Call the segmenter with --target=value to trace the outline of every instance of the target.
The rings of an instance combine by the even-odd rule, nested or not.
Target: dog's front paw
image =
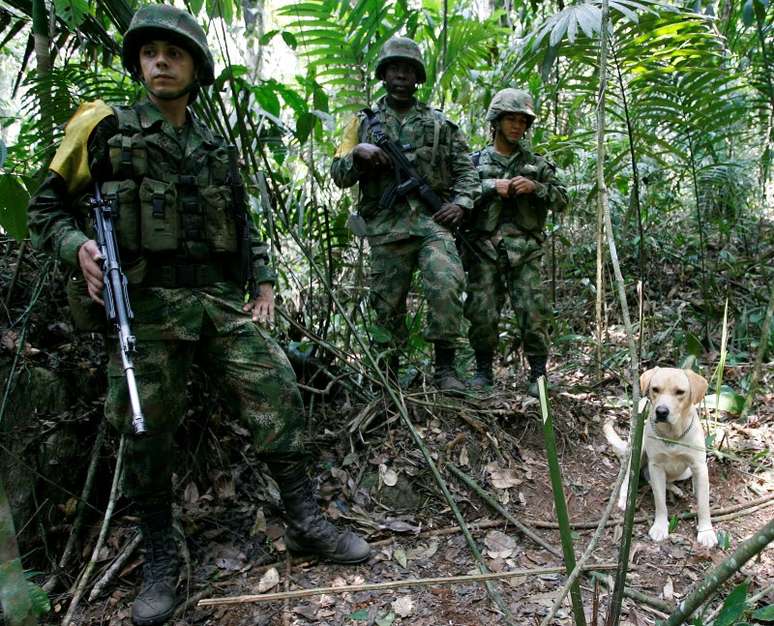
[[[649,531],[649,535],[654,541],[659,542],[665,540],[668,536],[668,525],[665,521],[664,523],[658,522],[654,522]]]
[[[697,535],[697,542],[701,545],[705,547],[710,548],[715,547],[718,543],[717,537],[715,532],[713,528],[708,528],[710,529],[700,530]]]

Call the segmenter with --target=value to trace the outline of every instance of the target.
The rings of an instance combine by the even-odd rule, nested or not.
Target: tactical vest
[[[205,285],[222,280],[229,271],[239,267],[237,229],[229,177],[228,151],[222,141],[205,139],[190,155],[155,123],[144,129],[137,109],[113,107],[119,130],[107,141],[113,178],[101,184],[102,196],[111,202],[116,214],[115,225],[122,261],[130,263],[141,258],[148,262],[143,283],[169,287]],[[197,132],[194,126],[188,132]]]
[[[542,238],[548,211],[546,200],[530,195],[519,195],[515,197],[503,199],[498,196],[487,204],[477,215],[475,227],[480,232],[491,234],[501,226],[509,224],[526,235]],[[493,163],[484,152],[481,151],[474,156],[479,174],[482,179],[495,178],[512,178],[520,175],[539,183],[540,174],[536,155],[529,153],[525,160],[519,163],[511,170],[504,172],[499,164]]]
[[[446,118],[441,111],[428,107],[422,115],[409,125],[404,126],[401,138],[396,137],[390,127],[386,124],[384,111],[379,107],[373,110],[387,136],[394,141],[400,141],[407,159],[442,199],[447,200],[453,185],[453,177],[448,164],[448,159],[451,152],[452,133],[456,126]],[[395,183],[388,167],[383,176],[376,178],[369,177],[360,182],[361,208],[364,200],[371,210],[366,209],[364,218],[378,210],[378,202],[386,186]],[[359,142],[375,143],[365,111],[360,111],[361,123],[358,133]]]

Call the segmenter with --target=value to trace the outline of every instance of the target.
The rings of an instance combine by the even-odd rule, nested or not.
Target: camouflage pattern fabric
[[[236,281],[228,278],[228,266],[239,261],[232,253],[202,255],[201,245],[215,245],[209,234],[189,235],[196,229],[180,227],[177,249],[156,255],[151,231],[142,232],[141,246],[119,231],[117,239],[131,247],[119,249],[129,280],[129,294],[135,317],[132,328],[139,346],[134,362],[149,435],[144,441],[129,437],[125,470],[127,491],[140,500],[171,497],[172,435],[184,416],[185,387],[192,362],[204,363],[233,406],[234,412],[251,434],[255,448],[266,455],[302,452],[304,411],[292,368],[280,347],[241,310],[246,295]],[[32,244],[59,257],[78,274],[77,250],[89,238],[87,217],[78,196],[87,191],[92,180],[124,181],[115,164],[115,139],[120,126],[115,115],[98,114],[85,129],[76,124],[67,125],[75,135],[60,146],[53,168],[28,207]],[[200,196],[198,206],[227,212],[223,142],[191,115],[183,132],[175,130],[152,103],[146,102],[138,107],[142,134],[120,144],[132,146],[135,141],[147,151],[141,165],[145,179],[164,181],[168,188],[175,187],[174,176],[195,175],[201,183],[200,194],[215,190],[211,197]],[[189,262],[192,258],[200,265],[209,263],[226,271],[220,281],[196,287],[148,286],[163,263]],[[117,353],[110,342],[109,385],[105,409],[110,421],[124,433],[130,428],[127,392]],[[254,272],[259,283],[273,283],[275,276],[268,262],[268,249],[258,238],[254,224],[250,230]],[[186,188],[169,194],[169,198],[194,197],[190,182]],[[133,158],[142,152],[130,149]],[[85,289],[83,281],[73,283]]]
[[[295,383],[295,374],[285,354],[274,340],[237,308],[237,290],[225,284],[206,289],[162,289],[140,290],[131,295],[138,318],[147,321],[137,329],[143,338],[139,340],[134,361],[148,435],[140,439],[132,437],[127,438],[125,484],[128,495],[143,502],[171,496],[171,475],[174,468],[173,435],[185,415],[186,382],[193,362],[206,363],[206,371],[222,395],[232,413],[249,432],[254,447],[261,454],[285,454],[303,451],[304,407]],[[116,351],[111,351],[108,369],[109,389],[105,405],[107,417],[120,432],[130,433],[130,408],[120,357]],[[149,320],[161,305],[169,315],[160,315],[159,329]],[[154,332],[149,332],[148,324],[154,326]]]
[[[425,334],[428,341],[451,345],[459,338],[462,315],[461,299],[464,277],[460,260],[449,229],[433,221],[429,210],[415,193],[397,200],[390,210],[380,209],[379,202],[385,190],[394,183],[394,172],[389,168],[375,175],[362,176],[353,161],[352,150],[359,142],[373,143],[364,114],[360,112],[350,123],[331,167],[333,181],[343,189],[359,183],[359,213],[366,221],[366,232],[371,249],[372,285],[371,301],[379,324],[389,329],[399,342],[406,337],[403,321],[406,309],[406,299],[414,272],[419,268],[428,305],[428,322]],[[406,156],[445,202],[453,202],[470,212],[480,189],[479,180],[468,153],[466,140],[458,128],[439,111],[419,102],[403,116],[396,115],[383,98],[376,103],[374,111],[388,137],[407,147]]]
[[[417,237],[372,247],[371,253],[371,304],[379,324],[389,330],[398,345],[403,345],[407,339],[404,321],[406,310],[406,299],[411,285],[413,273],[406,268],[419,267],[428,310],[424,336],[426,341],[452,348],[459,337],[462,314],[461,296],[464,285],[464,272],[452,238],[448,233],[422,238]]]
[[[542,256],[543,229],[548,210],[561,211],[567,204],[567,192],[557,179],[553,165],[530,151],[523,140],[511,156],[500,155],[490,145],[479,153],[477,168],[482,181],[482,195],[477,201],[475,217],[468,234],[477,252],[464,251],[463,260],[467,276],[467,297],[463,313],[470,323],[468,337],[474,350],[486,352],[495,350],[498,342],[498,330],[501,313],[506,297],[510,298],[516,322],[515,343],[523,347],[525,355],[547,356],[550,344],[549,335],[551,312],[543,294],[540,271]],[[512,178],[525,175],[537,184],[536,192],[502,200],[495,190],[495,180]]]

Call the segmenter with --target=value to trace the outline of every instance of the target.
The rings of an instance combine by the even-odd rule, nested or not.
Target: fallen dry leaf
[[[413,614],[414,610],[414,602],[410,596],[404,596],[392,602],[391,606],[393,611],[399,616],[404,618]]]
[[[487,555],[493,559],[504,559],[512,556],[515,548],[515,540],[504,533],[500,531],[495,530],[489,532],[486,536],[484,542],[487,548]]]
[[[522,480],[517,477],[514,469],[503,468],[498,465],[500,464],[494,462],[487,464],[486,469],[490,475],[490,481],[495,488],[500,489],[506,489],[517,486],[523,482]]]
[[[398,480],[398,474],[393,469],[389,468],[384,464],[379,464],[379,473],[381,481],[388,487],[392,487],[396,485]]]
[[[669,601],[674,600],[674,586],[672,578],[668,577],[666,583],[663,588],[662,595],[663,599]]]
[[[277,585],[280,580],[278,572],[276,568],[273,567],[267,571],[266,571],[259,582],[258,589],[259,593],[263,593],[271,589]]]

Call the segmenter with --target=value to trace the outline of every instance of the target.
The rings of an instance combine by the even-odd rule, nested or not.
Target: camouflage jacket
[[[480,234],[499,237],[511,235],[527,235],[542,240],[548,210],[562,211],[567,203],[567,191],[556,177],[554,165],[542,157],[533,153],[523,140],[511,156],[500,155],[491,145],[472,155],[482,183],[482,192],[476,201],[476,213],[471,223],[474,230]],[[495,186],[496,179],[509,179],[517,176],[523,176],[534,181],[537,186],[535,192],[505,199],[498,195]]]
[[[470,158],[465,138],[457,126],[447,119],[442,112],[418,101],[404,116],[398,116],[387,104],[384,97],[377,101],[374,111],[388,137],[407,147],[406,155],[443,201],[456,203],[468,212],[473,209],[475,196],[480,193],[480,185]],[[404,198],[399,198],[389,210],[379,209],[379,202],[385,190],[396,181],[391,167],[375,174],[366,175],[359,171],[351,152],[358,143],[373,143],[365,113],[360,112],[348,124],[341,144],[337,150],[331,168],[332,179],[339,187],[346,188],[359,183],[358,211],[365,220],[369,242],[374,245],[397,241],[413,236],[425,236],[431,233],[443,233],[448,237],[448,230],[431,220],[431,212],[414,192]]]
[[[141,284],[159,262],[181,262],[238,267],[235,220],[231,206],[230,188],[226,183],[228,163],[224,142],[189,112],[186,126],[177,131],[151,102],[145,101],[132,108],[112,108],[100,101],[82,104],[65,128],[65,136],[50,166],[49,174],[28,206],[28,221],[33,245],[53,254],[74,268],[78,268],[77,251],[83,243],[93,237],[84,197],[92,192],[92,180],[101,181],[103,195],[117,202],[116,230],[122,262],[131,283]],[[259,241],[257,229],[249,219],[253,271],[257,283],[275,281],[275,275],[268,263],[268,247]]]

